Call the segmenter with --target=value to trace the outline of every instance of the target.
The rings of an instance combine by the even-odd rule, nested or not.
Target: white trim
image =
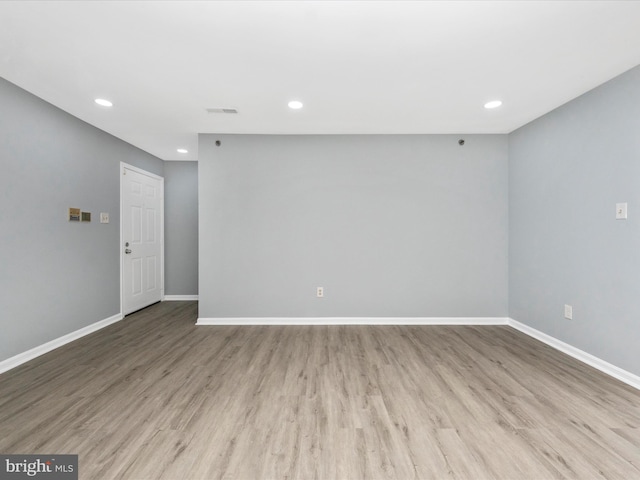
[[[247,326],[256,325],[507,325],[548,345],[621,381],[635,388],[640,389],[640,377],[548,335],[507,317],[240,317],[210,318],[204,317],[197,320],[196,325],[207,326],[243,325]]]
[[[97,322],[65,335],[0,362],[0,374],[5,372],[64,345],[108,326],[119,321],[123,318],[122,314],[117,314],[105,319]]]
[[[229,318],[198,318],[196,325],[320,325],[507,325],[613,377],[635,388],[640,390],[640,377],[524,324],[508,317],[236,317]],[[119,313],[19,354],[0,362],[0,374],[5,372],[64,345],[106,327],[123,319],[123,315]],[[164,301],[189,300],[198,300],[198,295],[167,295]]]
[[[519,322],[509,317],[508,325],[515,329],[532,337],[560,351],[615,378],[635,388],[640,390],[640,377],[579,349],[561,341],[551,336]]]
[[[198,300],[198,296],[197,294],[195,295],[165,295],[164,297],[164,301],[196,301]]]
[[[196,325],[507,325],[509,319],[505,317],[243,317],[209,318],[198,318]]]

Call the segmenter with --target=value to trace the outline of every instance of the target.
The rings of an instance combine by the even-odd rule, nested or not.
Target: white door
[[[122,311],[125,315],[162,300],[163,296],[163,178],[123,163],[121,163],[121,209]]]

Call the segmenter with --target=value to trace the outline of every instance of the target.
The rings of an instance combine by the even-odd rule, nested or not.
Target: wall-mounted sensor
[[[458,142],[459,145],[462,146],[465,144],[465,140],[463,139],[459,139]]]

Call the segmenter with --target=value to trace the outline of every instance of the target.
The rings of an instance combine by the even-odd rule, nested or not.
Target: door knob
[[[129,248],[125,249],[125,254],[130,254],[132,252],[131,249],[127,249]]]

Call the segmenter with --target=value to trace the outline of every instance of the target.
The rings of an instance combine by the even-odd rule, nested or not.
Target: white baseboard
[[[574,358],[599,370],[635,388],[640,390],[640,377],[579,349],[561,341],[553,337],[521,323],[513,319],[509,318],[508,323],[511,327],[536,339]]]
[[[241,317],[211,318],[203,317],[198,319],[196,325],[208,326],[243,325],[249,326],[256,325],[507,325],[540,341],[621,381],[635,388],[640,389],[640,377],[596,357],[546,334],[525,325],[511,318],[505,317]]]
[[[640,390],[640,377],[546,334],[510,318],[504,317],[243,317],[209,318],[198,318],[196,325],[319,325],[507,325],[540,341],[631,386]],[[0,362],[0,374],[73,341],[122,320],[122,314],[117,314],[14,356]],[[165,301],[198,300],[198,295],[165,296]]]
[[[108,326],[119,321],[123,318],[122,314],[117,314],[105,319],[97,322],[58,338],[7,359],[0,362],[0,374],[14,368],[31,360],[82,337]]]
[[[509,319],[505,317],[242,317],[208,318],[198,318],[196,325],[295,325],[507,325]]]
[[[197,301],[198,299],[198,295],[165,295],[164,297],[164,301]]]

